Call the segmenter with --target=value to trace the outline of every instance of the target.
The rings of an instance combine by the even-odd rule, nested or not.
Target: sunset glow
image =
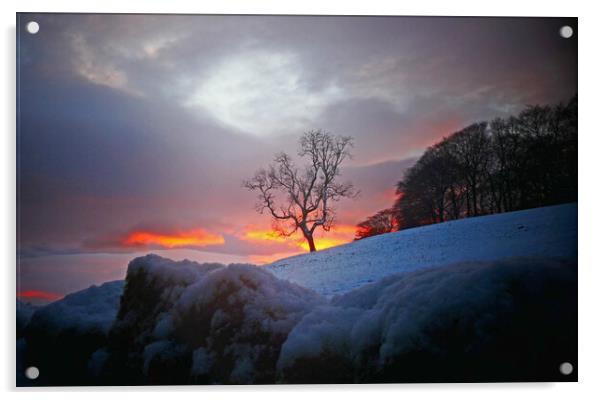
[[[315,238],[314,241],[317,250],[323,250],[328,248],[337,246],[351,242],[351,239],[343,238],[336,238],[324,237],[322,238]],[[309,247],[308,242],[304,241],[299,243],[299,247],[303,248],[304,250],[309,251]]]
[[[62,295],[36,290],[28,290],[17,293],[17,298],[27,301],[28,300],[35,300],[54,301],[59,299],[63,297]]]
[[[224,236],[208,232],[202,229],[193,230],[169,234],[164,234],[142,231],[137,231],[132,233],[123,241],[123,245],[128,246],[149,246],[154,245],[166,248],[189,247],[200,247],[224,244]]]
[[[257,244],[281,243],[293,248],[309,251],[309,246],[299,230],[290,236],[283,236],[274,230],[256,229],[250,228],[241,235],[241,239]],[[314,234],[314,241],[317,250],[321,250],[351,242],[353,240],[357,227],[352,225],[338,225],[332,227],[327,233],[319,230]],[[257,260],[271,260],[270,262],[276,260],[274,256],[256,256]],[[291,253],[290,255],[297,253]]]
[[[335,225],[327,232],[322,232],[317,234],[314,238],[315,245],[317,250],[322,250],[352,242],[354,238],[357,227],[353,225]],[[300,242],[300,247],[309,252],[309,246],[306,241]]]
[[[273,230],[248,230],[243,234],[242,239],[253,242],[259,242],[263,241],[284,243],[287,242],[287,237],[281,235],[277,232]]]

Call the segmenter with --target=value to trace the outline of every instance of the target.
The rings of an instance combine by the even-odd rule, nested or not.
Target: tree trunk
[[[472,199],[473,205],[473,216],[477,216],[479,214],[477,210],[477,197],[476,184],[471,184]]]
[[[310,252],[315,252],[316,250],[315,244],[314,242],[313,235],[310,233],[311,234],[305,235],[305,237],[308,243]]]

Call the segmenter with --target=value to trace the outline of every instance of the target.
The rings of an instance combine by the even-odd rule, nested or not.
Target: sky
[[[95,284],[124,277],[129,259],[151,252],[175,259],[187,258],[201,262],[247,262],[261,264],[308,250],[298,237],[284,239],[273,234],[269,217],[255,212],[256,196],[243,188],[241,183],[281,151],[295,155],[299,138],[306,130],[319,129],[354,138],[353,158],[343,164],[341,179],[353,182],[361,195],[337,204],[337,219],[333,231],[318,237],[317,249],[352,241],[356,223],[393,203],[395,183],[429,145],[473,122],[514,114],[530,104],[549,104],[567,100],[577,93],[577,40],[560,38],[559,28],[567,24],[577,28],[575,19],[513,18],[132,15],[50,14],[20,14],[18,26],[18,155],[18,296],[27,301],[48,301]],[[26,32],[25,24],[35,19],[41,27],[35,36]]]

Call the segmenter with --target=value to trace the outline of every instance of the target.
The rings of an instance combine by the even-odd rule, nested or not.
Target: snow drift
[[[557,365],[567,360],[576,364],[576,304],[577,272],[575,263],[551,259],[518,259],[481,263],[466,263],[393,275],[330,300],[310,290],[277,278],[265,270],[249,265],[223,265],[173,261],[150,255],[131,261],[120,302],[122,282],[115,282],[83,291],[36,311],[26,329],[28,365],[40,366],[44,384],[75,384],[308,383],[524,380],[561,380]]]
[[[186,261],[178,263],[153,255],[133,260],[129,267],[120,310],[110,334],[110,343],[106,350],[107,355],[103,378],[110,382],[167,383],[267,383],[275,381],[275,367],[281,346],[290,331],[305,314],[326,300],[309,290],[276,278],[270,273],[251,265],[232,264],[228,266],[201,264]]]
[[[315,308],[292,330],[282,348],[278,363],[279,379],[284,382],[320,382],[324,383],[381,382],[498,381],[559,380],[558,366],[566,359],[576,364],[577,322],[577,269],[574,263],[550,260],[521,259],[484,263],[467,263],[392,276],[333,299],[329,305]]]

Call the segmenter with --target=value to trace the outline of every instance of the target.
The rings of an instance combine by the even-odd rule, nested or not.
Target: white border
[[[77,12],[183,13],[302,14],[391,15],[554,16],[579,16],[579,169],[580,173],[579,192],[579,383],[547,384],[378,385],[211,387],[82,388],[47,389],[43,396],[50,399],[80,396],[83,390],[87,398],[104,398],[107,392],[121,391],[114,396],[126,398],[129,392],[146,392],[144,396],[160,398],[172,393],[218,398],[247,397],[251,399],[281,398],[296,399],[343,396],[358,400],[375,394],[380,399],[397,399],[401,396],[421,396],[425,398],[505,399],[509,397],[544,396],[549,399],[602,398],[601,371],[602,314],[599,309],[602,280],[602,263],[598,262],[599,231],[602,224],[599,204],[602,200],[599,159],[602,146],[600,122],[602,88],[600,84],[602,65],[600,51],[602,16],[596,2],[562,1],[528,2],[524,0],[508,0],[492,2],[462,0],[402,2],[378,0],[342,0],[338,1],[310,0],[291,2],[272,0],[235,0],[208,2],[172,0],[160,2],[137,0],[107,0],[95,3],[72,0],[24,0],[1,3],[3,58],[2,66],[3,91],[0,108],[5,128],[2,137],[0,163],[0,175],[2,224],[0,251],[4,262],[0,264],[4,273],[3,316],[0,333],[5,350],[0,365],[1,388],[10,392],[8,396],[40,397],[40,390],[14,390],[14,368],[15,228],[15,11]]]

